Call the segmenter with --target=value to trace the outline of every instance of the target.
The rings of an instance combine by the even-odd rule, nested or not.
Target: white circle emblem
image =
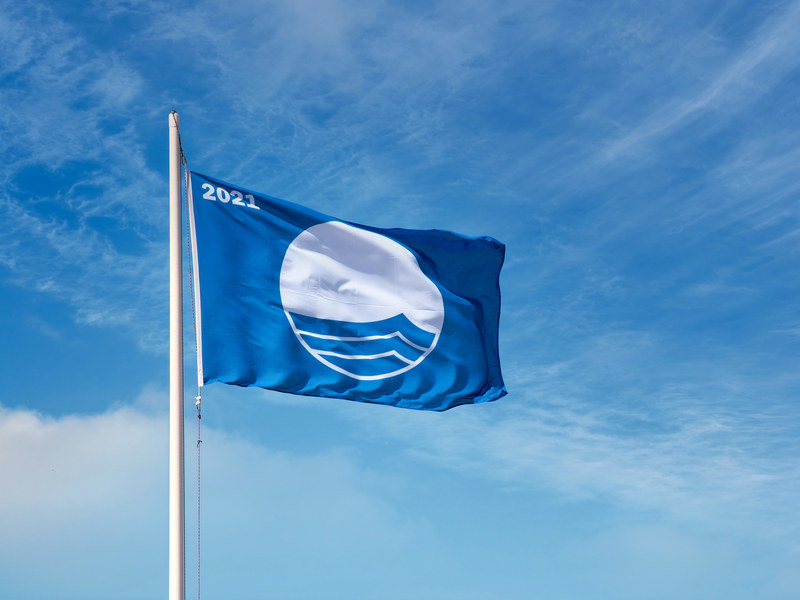
[[[360,380],[377,380],[392,377],[410,370],[422,362],[436,346],[444,323],[444,308],[441,294],[436,286],[421,270],[414,255],[406,248],[390,238],[340,222],[332,221],[312,226],[298,235],[287,249],[280,272],[280,289],[282,305],[293,331],[304,348],[320,362],[334,370]]]

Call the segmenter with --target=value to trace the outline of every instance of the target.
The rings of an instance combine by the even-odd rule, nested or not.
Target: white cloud
[[[0,593],[5,597],[106,598],[111,592],[114,598],[156,597],[166,593],[168,420],[163,411],[150,412],[164,395],[148,386],[137,404],[147,406],[147,412],[126,406],[98,415],[51,418],[29,411],[0,408],[0,477],[5,492],[0,496]],[[393,502],[402,480],[366,470],[346,451],[300,456],[272,450],[205,427],[203,433],[203,548],[205,593],[251,597],[253,588],[268,587],[273,595],[288,597],[393,597],[398,589],[423,598],[431,589],[439,590],[437,571],[457,567],[424,517],[404,515]],[[187,422],[187,565],[194,563],[194,468],[193,419]],[[419,575],[409,582],[404,575],[410,564]]]
[[[164,571],[153,558],[162,553],[165,526],[167,426],[166,419],[147,417],[127,407],[102,415],[53,419],[29,411],[0,409],[0,470],[4,491],[0,498],[0,534],[4,541],[0,553],[0,589],[5,597],[74,596],[83,591],[87,598],[104,598],[111,586],[119,591],[119,598],[141,597],[157,590]],[[144,578],[141,569],[149,574]]]
[[[593,525],[590,532],[557,526],[528,543],[510,542],[519,532],[470,525],[467,545],[460,519],[482,521],[486,511],[507,511],[511,505],[491,506],[450,493],[443,499],[460,515],[448,525],[429,519],[421,504],[408,498],[416,493],[432,496],[400,466],[395,470],[379,459],[380,471],[367,467],[351,447],[299,454],[274,450],[254,441],[204,425],[202,435],[202,590],[208,596],[305,598],[452,599],[528,598],[532,588],[558,599],[581,596],[593,589],[619,590],[618,598],[636,598],[649,593],[653,579],[664,582],[664,597],[698,598],[697,586],[714,585],[707,598],[745,597],[773,589],[775,598],[790,597],[799,587],[791,560],[797,490],[785,484],[792,461],[759,457],[754,438],[782,433],[766,421],[746,424],[721,414],[712,422],[707,414],[684,406],[684,420],[665,431],[620,434],[616,420],[653,417],[561,402],[527,408],[507,399],[498,403],[435,414],[339,402],[309,401],[362,422],[393,453],[407,451],[414,457],[478,479],[480,486],[516,488],[516,511],[499,518],[505,524],[524,517],[523,530],[542,528],[549,511],[530,489],[553,489],[568,499],[601,497],[621,506],[624,522]],[[7,598],[108,598],[156,597],[165,594],[167,547],[167,420],[164,391],[148,385],[133,407],[123,406],[103,414],[52,418],[29,411],[0,408],[0,477],[6,491],[0,497],[0,594]],[[187,419],[187,595],[194,593],[195,537],[194,417]],[[737,434],[740,448],[707,445],[705,440]],[[565,580],[551,569],[580,570],[582,578]],[[667,522],[652,516],[652,509],[671,515]],[[764,540],[777,554],[763,555]]]

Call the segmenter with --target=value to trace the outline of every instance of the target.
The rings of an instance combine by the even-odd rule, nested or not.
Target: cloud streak
[[[0,56],[5,80],[14,80],[14,86],[4,85],[0,93],[8,111],[0,126],[1,170],[0,212],[6,225],[0,233],[0,257],[11,281],[28,289],[56,295],[71,304],[80,323],[119,327],[131,332],[142,348],[159,349],[165,343],[157,329],[167,285],[161,281],[165,276],[163,177],[149,168],[131,118],[124,115],[142,111],[141,77],[111,54],[101,54],[45,6],[34,3],[4,3],[0,9],[5,34]]]
[[[792,536],[800,490],[800,469],[797,462],[797,418],[786,404],[774,403],[797,386],[796,376],[773,382],[770,374],[746,374],[746,364],[730,372],[732,361],[695,360],[680,364],[665,362],[659,342],[640,335],[615,333],[589,343],[582,354],[565,363],[539,362],[517,370],[507,381],[512,396],[498,403],[433,416],[405,411],[398,415],[377,409],[367,412],[361,407],[339,409],[362,426],[369,439],[397,439],[414,457],[474,476],[495,480],[514,489],[556,489],[569,503],[592,498],[635,509],[653,509],[679,522],[690,522],[712,530],[759,531],[764,536]]]

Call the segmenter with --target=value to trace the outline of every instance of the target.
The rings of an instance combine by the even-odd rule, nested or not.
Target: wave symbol
[[[305,348],[319,360],[334,370],[361,380],[381,379],[399,374],[412,368],[424,359],[435,345],[439,335],[424,330],[416,326],[403,314],[379,321],[364,323],[345,322],[322,319],[286,312],[293,330]]]

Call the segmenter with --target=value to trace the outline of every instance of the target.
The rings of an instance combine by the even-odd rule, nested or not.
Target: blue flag
[[[257,387],[291,393],[441,411],[463,404],[493,401],[506,394],[498,357],[498,325],[500,310],[499,274],[504,258],[505,245],[489,237],[473,238],[438,230],[380,229],[342,221],[301,206],[235,186],[204,175],[190,173],[189,196],[200,385],[216,382]]]

